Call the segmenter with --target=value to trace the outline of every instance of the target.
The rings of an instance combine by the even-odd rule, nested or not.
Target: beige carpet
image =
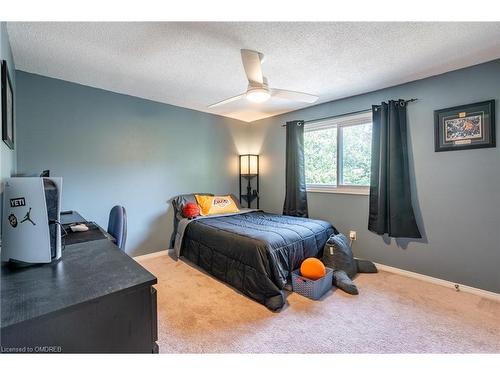
[[[159,332],[160,353],[407,353],[459,353],[500,352],[500,303],[406,277],[385,272],[359,275],[356,282],[361,293],[357,296],[350,296],[339,290],[329,292],[321,301],[313,301],[292,292],[288,297],[288,305],[279,313],[274,313],[200,270],[183,261],[175,262],[167,254],[139,262],[157,277]]]

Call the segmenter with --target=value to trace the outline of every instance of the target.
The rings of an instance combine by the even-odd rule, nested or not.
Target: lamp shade
[[[257,155],[248,154],[244,155],[240,155],[240,174],[243,175],[257,175],[259,171],[259,162],[258,160],[259,156]]]

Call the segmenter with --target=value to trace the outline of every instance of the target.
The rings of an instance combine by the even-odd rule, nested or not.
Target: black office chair
[[[126,211],[124,207],[117,205],[112,208],[110,212],[108,224],[108,228],[107,232],[115,238],[115,243],[121,250],[125,251],[125,245],[127,234],[127,222]]]

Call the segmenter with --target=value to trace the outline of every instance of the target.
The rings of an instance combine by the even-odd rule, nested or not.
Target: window
[[[372,118],[371,111],[324,120],[305,123],[304,146],[306,182],[308,191],[337,192],[368,194],[370,179]]]

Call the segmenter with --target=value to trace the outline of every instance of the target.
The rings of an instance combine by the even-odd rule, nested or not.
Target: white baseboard
[[[166,249],[168,250],[163,250],[147,254],[136,256],[132,258],[137,261],[138,261],[155,258],[164,255],[168,255],[168,251],[170,250]]]
[[[493,292],[465,285],[458,283],[437,278],[413,272],[389,266],[377,263],[375,264],[379,270],[401,275],[417,279],[456,290],[456,291],[469,293],[485,298],[493,300],[500,302],[500,294]]]

